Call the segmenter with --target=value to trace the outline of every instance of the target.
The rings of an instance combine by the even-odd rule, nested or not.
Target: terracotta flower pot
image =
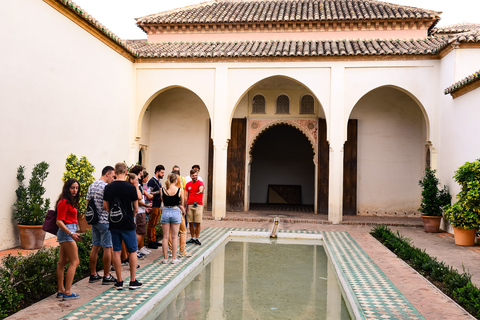
[[[77,216],[78,222],[78,226],[79,230],[77,230],[81,233],[87,232],[86,231],[87,229],[91,229],[91,225],[88,224],[84,215],[79,215]]]
[[[476,230],[474,229],[466,229],[453,227],[454,231],[454,235],[455,243],[456,245],[465,246],[473,246],[475,243],[475,234]]]
[[[423,225],[424,223],[424,231],[428,233],[438,233],[440,230],[440,225],[442,217],[443,216],[428,216],[422,215]]]
[[[39,249],[43,247],[45,236],[45,232],[46,231],[42,230],[42,225],[17,225],[19,229],[20,233],[21,247],[23,249],[30,250]]]

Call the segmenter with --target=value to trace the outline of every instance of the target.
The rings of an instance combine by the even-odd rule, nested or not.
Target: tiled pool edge
[[[394,319],[425,319],[391,281],[385,274],[351,236],[348,232],[323,232],[325,235],[325,245],[331,252],[331,261],[337,261],[340,268],[336,268],[337,272],[341,271],[348,280],[349,286],[353,292],[353,297],[358,300],[360,307],[365,316],[365,319],[379,319],[380,314],[388,314],[395,315]],[[377,306],[378,296],[380,296],[389,302],[381,306]],[[374,288],[381,292],[374,292],[370,290]],[[366,269],[370,272],[361,272]],[[366,282],[370,285],[363,286]]]
[[[356,319],[365,319],[365,315],[363,313],[359,302],[356,298],[353,290],[341,266],[339,261],[335,258],[330,245],[324,240],[324,245],[325,251],[329,259],[334,267],[337,277],[340,283],[340,288],[346,299],[348,300],[347,307],[351,315],[353,314]],[[323,238],[326,239],[324,234],[322,231]]]
[[[203,246],[190,246],[193,250],[194,257],[184,260],[179,265],[162,265],[159,258],[138,271],[137,275],[140,281],[152,276],[160,278],[152,283],[144,282],[144,288],[137,290],[126,290],[118,292],[112,288],[108,290],[66,315],[62,319],[89,319],[93,314],[95,318],[103,316],[101,310],[90,310],[95,308],[100,309],[107,308],[103,315],[107,319],[141,319],[181,281],[191,272],[200,265],[230,236],[247,237],[269,237],[270,231],[266,229],[238,228],[219,228],[211,227],[202,231]],[[347,232],[327,231],[279,230],[278,237],[280,238],[321,240],[325,238],[324,245],[331,261],[334,266],[343,291],[348,302],[351,315],[358,319],[382,319],[371,314],[371,310],[362,309],[362,303],[356,298],[354,285],[356,280],[345,268],[349,262],[348,256],[341,252],[348,250],[358,256],[355,261],[364,261],[375,268],[389,284],[405,303],[409,310],[407,314],[416,316],[407,319],[424,319],[392,283],[380,269]],[[133,307],[125,308],[124,303],[134,303]],[[385,311],[383,304],[378,309]],[[120,296],[123,292],[123,301]],[[116,302],[120,302],[117,306]]]

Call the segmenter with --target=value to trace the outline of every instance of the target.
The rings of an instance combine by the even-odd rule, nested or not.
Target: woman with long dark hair
[[[162,263],[168,263],[168,247],[167,243],[171,233],[172,245],[172,259],[169,263],[175,264],[181,261],[176,257],[177,253],[177,244],[179,228],[181,221],[181,215],[185,213],[184,204],[184,192],[178,187],[176,185],[178,178],[176,173],[169,174],[165,183],[165,187],[161,189],[161,197],[164,204],[161,220],[163,233],[163,237],[166,241],[164,242],[163,249],[164,259],[163,257]]]
[[[58,287],[57,298],[62,298],[63,300],[76,299],[80,297],[78,294],[71,292],[72,285],[76,269],[79,264],[78,250],[76,242],[80,240],[80,234],[76,233],[77,227],[77,210],[80,200],[79,191],[80,185],[76,179],[71,178],[66,181],[64,185],[61,193],[56,203],[57,217],[56,222],[59,228],[57,235],[57,240],[60,244],[59,258],[56,271]],[[66,273],[64,285],[64,269],[68,262],[69,266]]]

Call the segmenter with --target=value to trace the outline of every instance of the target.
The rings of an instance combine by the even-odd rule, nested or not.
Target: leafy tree
[[[95,168],[88,160],[84,155],[79,159],[75,154],[71,154],[67,157],[65,166],[67,171],[64,174],[62,179],[65,183],[68,179],[73,178],[77,179],[80,185],[79,191],[80,199],[80,203],[78,211],[80,214],[84,214],[86,210],[86,197],[88,189],[91,183],[95,180],[92,174],[95,170]]]

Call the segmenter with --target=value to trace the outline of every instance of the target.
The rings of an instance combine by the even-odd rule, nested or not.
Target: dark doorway
[[[252,149],[252,159],[250,177],[250,204],[254,207],[259,204],[284,205],[307,205],[313,209],[315,187],[315,166],[313,161],[314,153],[310,142],[302,132],[292,126],[281,124],[267,130],[259,136]]]

